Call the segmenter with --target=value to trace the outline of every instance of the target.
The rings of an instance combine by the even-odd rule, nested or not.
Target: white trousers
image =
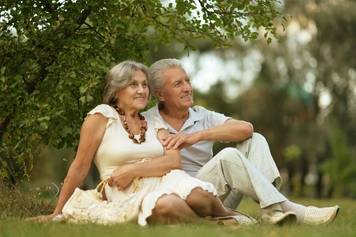
[[[196,177],[202,180],[212,183],[215,187],[219,196],[223,201],[225,206],[235,209],[240,202],[243,195],[249,196],[260,204],[260,207],[263,208],[273,204],[287,200],[272,183],[279,187],[280,185],[280,175],[272,156],[266,139],[260,134],[254,133],[251,138],[241,143],[235,148],[226,148],[222,150],[200,169]]]

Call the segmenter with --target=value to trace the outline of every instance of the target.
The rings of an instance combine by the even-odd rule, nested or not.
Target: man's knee
[[[254,132],[250,138],[243,141],[237,144],[236,148],[246,156],[248,156],[248,154],[251,148],[251,146],[257,147],[258,150],[261,146],[264,147],[267,143],[268,145],[267,141],[263,135],[259,133],[255,132]]]
[[[237,149],[233,147],[227,147],[223,149],[218,153],[218,154],[221,160],[222,159],[227,159],[242,155],[240,151]]]
[[[219,159],[222,165],[223,164],[236,163],[240,164],[242,159],[244,158],[243,154],[237,149],[232,147],[228,147],[223,149],[219,152]]]
[[[261,134],[256,132],[254,132],[252,138],[253,140],[258,142],[267,143],[267,141],[265,137]]]

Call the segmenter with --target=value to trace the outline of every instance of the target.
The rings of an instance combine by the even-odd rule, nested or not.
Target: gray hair
[[[129,60],[126,60],[116,65],[110,69],[107,75],[106,80],[106,85],[104,91],[103,99],[103,103],[108,104],[112,106],[116,106],[117,102],[116,94],[119,89],[122,89],[128,86],[132,79],[133,74],[137,71],[142,71],[146,76],[148,81],[150,78],[150,74],[148,68],[144,64]]]
[[[181,63],[178,59],[170,58],[168,59],[162,59],[156,62],[150,66],[150,70],[151,76],[150,84],[151,88],[155,91],[160,89],[163,87],[164,81],[165,80],[162,76],[162,72],[168,69],[177,67],[182,69],[183,70],[184,70]]]

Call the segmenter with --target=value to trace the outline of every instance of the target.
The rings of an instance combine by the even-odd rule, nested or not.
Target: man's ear
[[[155,94],[156,98],[160,101],[165,101],[163,94],[164,93],[160,90],[157,90]]]

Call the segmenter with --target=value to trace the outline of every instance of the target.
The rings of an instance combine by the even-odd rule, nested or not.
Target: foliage
[[[105,73],[111,64],[127,59],[132,59],[146,62],[151,48],[175,41],[183,43],[188,47],[194,39],[209,38],[217,45],[225,45],[228,41],[240,35],[245,40],[256,38],[259,28],[265,28],[265,37],[269,40],[275,33],[275,27],[271,22],[279,16],[274,0],[238,1],[204,1],[180,0],[167,4],[163,1],[153,0],[142,1],[136,0],[105,0],[101,1],[89,0],[66,1],[52,0],[22,0],[18,1],[7,0],[1,2],[0,9],[0,170],[0,178],[15,183],[29,173],[34,156],[38,153],[38,144],[49,144],[55,147],[75,147],[78,140],[80,124],[86,112],[101,101],[100,95],[103,87]]]
[[[34,190],[30,191],[20,187],[21,185],[14,186],[10,185],[6,185],[0,181],[0,219],[12,217],[25,217],[32,216],[49,213],[54,207],[54,202],[50,199],[44,199],[52,192],[47,188],[38,188]],[[50,196],[54,196],[53,194]]]
[[[356,157],[352,157],[352,148],[347,145],[348,143],[346,134],[335,122],[331,124],[331,129],[329,137],[330,137],[331,145],[332,157],[324,162],[321,168],[325,173],[329,175],[331,183],[330,187],[334,188],[335,195],[340,196],[344,196],[346,195],[356,197]]]

